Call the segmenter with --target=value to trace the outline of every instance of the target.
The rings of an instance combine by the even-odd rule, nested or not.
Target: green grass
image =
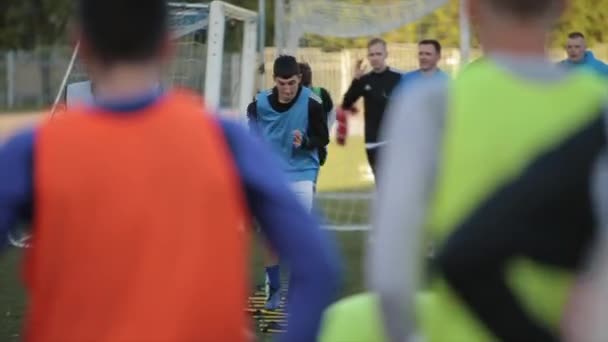
[[[20,340],[22,318],[25,316],[26,296],[20,279],[22,250],[11,249],[0,258],[0,342],[16,342]],[[335,235],[343,263],[343,284],[341,295],[345,296],[363,291],[362,272],[362,250],[365,233],[361,232],[329,232]],[[263,280],[263,265],[260,253],[260,244],[256,243],[253,248],[252,265],[253,284],[261,284]]]
[[[22,319],[25,313],[26,299],[25,292],[21,280],[21,250],[13,249],[7,253],[0,257],[0,341],[15,342],[20,340],[21,326]]]
[[[341,146],[332,141],[328,150],[328,161],[321,169],[317,188],[319,192],[317,204],[326,219],[326,225],[347,225],[354,226],[369,224],[369,203],[370,193],[373,188],[373,182],[365,153],[364,137],[351,136],[345,146]]]
[[[367,234],[366,232],[354,231],[356,232],[341,232],[329,231],[330,237],[335,238],[343,266],[343,285],[340,293],[342,297],[357,293],[363,290],[363,276],[362,263],[364,240]],[[253,247],[252,263],[253,279],[254,284],[263,284],[264,279],[263,268],[263,263],[260,251],[261,245],[256,241]]]
[[[318,182],[318,187],[319,192],[349,191],[361,189],[370,189],[373,185],[373,180],[369,178],[369,169],[365,151],[364,141],[363,137],[353,136],[349,136],[346,146],[341,146],[335,143],[334,138],[328,147],[328,159],[325,165],[321,169]]]

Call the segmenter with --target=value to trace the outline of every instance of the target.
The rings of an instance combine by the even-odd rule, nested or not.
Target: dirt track
[[[42,118],[42,114],[39,112],[31,112],[29,113],[0,113],[0,139],[5,137],[13,133],[21,128],[27,127],[32,125]]]

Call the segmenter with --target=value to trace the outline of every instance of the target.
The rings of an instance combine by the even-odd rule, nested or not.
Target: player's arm
[[[446,87],[434,82],[430,82],[407,93],[400,89],[389,105],[385,127],[387,144],[385,152],[381,156],[379,169],[380,177],[383,181],[379,183],[378,197],[374,204],[372,223],[373,227],[370,245],[367,251],[367,283],[371,290],[379,295],[385,326],[392,341],[404,341],[406,336],[414,330],[414,298],[418,286],[419,270],[423,262],[425,251],[423,247],[423,228],[427,214],[427,207],[433,187],[435,170],[439,152],[442,132],[442,122],[445,115]]]
[[[250,130],[250,131],[258,133],[257,132],[257,121],[258,117],[257,112],[257,103],[255,99],[250,103],[247,108],[247,115],[248,123]]]
[[[320,91],[320,96],[322,101],[323,111],[326,113],[330,113],[333,109],[334,111],[334,104],[330,94],[329,93],[325,88],[321,88]]]
[[[271,153],[258,141],[250,136],[236,123],[222,122],[223,127],[238,167],[243,185],[246,191],[249,208],[260,224],[261,229],[273,248],[288,265],[291,275],[289,306],[289,329],[281,338],[285,341],[315,341],[322,314],[327,306],[336,298],[338,283],[338,257],[334,246],[329,236],[325,234],[314,217],[306,211],[289,188]]]
[[[320,94],[322,99],[324,111],[326,113],[328,130],[332,131],[331,130],[336,120],[336,109],[332,98],[328,91],[324,88],[321,88],[321,90]]]
[[[321,104],[313,99],[309,99],[308,118],[308,124],[307,133],[304,137],[301,146],[301,148],[308,150],[312,150],[325,147],[329,142],[329,133],[327,125],[327,120]]]
[[[0,146],[0,251],[6,244],[6,240],[8,232],[16,227],[20,222],[28,219],[31,212],[33,193],[32,189],[34,132],[30,130],[21,133],[8,140],[4,145]]]
[[[364,94],[364,84],[360,78],[355,78],[352,82],[348,89],[343,98],[342,104],[342,108],[347,109],[351,109],[354,105],[357,100]]]
[[[603,76],[608,77],[608,64],[607,64],[603,62],[601,62],[602,64],[602,72],[601,72]]]

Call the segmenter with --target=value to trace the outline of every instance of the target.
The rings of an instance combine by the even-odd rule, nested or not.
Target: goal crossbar
[[[229,4],[222,1],[212,1],[210,5],[208,31],[207,35],[208,48],[206,66],[205,93],[205,98],[208,105],[215,108],[219,107],[220,103],[220,94],[222,78],[222,53],[224,46],[225,22],[225,18],[232,18],[243,22],[244,26],[244,31],[242,45],[240,84],[240,89],[238,102],[239,110],[243,112],[252,97],[255,89],[255,68],[257,56],[256,52],[257,44],[258,17],[257,13],[252,11]]]

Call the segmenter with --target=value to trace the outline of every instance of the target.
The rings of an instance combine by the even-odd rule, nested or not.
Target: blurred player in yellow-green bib
[[[604,120],[607,86],[596,75],[584,71],[568,72],[551,62],[545,52],[547,35],[565,8],[564,0],[469,0],[466,7],[486,57],[466,67],[453,82],[421,82],[396,92],[387,112],[386,139],[389,143],[381,159],[379,197],[375,204],[373,227],[367,263],[368,284],[375,294],[347,299],[329,309],[325,316],[324,335],[326,341],[354,339],[355,334],[375,336],[374,340],[404,341],[419,336],[431,342],[540,341],[556,341],[574,271],[579,268],[596,231],[589,196],[591,169],[605,143]],[[425,243],[429,237],[436,247],[439,262],[430,271],[430,284],[426,291],[420,292],[421,267]],[[369,323],[351,331],[341,328],[343,321],[366,309],[381,325]]]

